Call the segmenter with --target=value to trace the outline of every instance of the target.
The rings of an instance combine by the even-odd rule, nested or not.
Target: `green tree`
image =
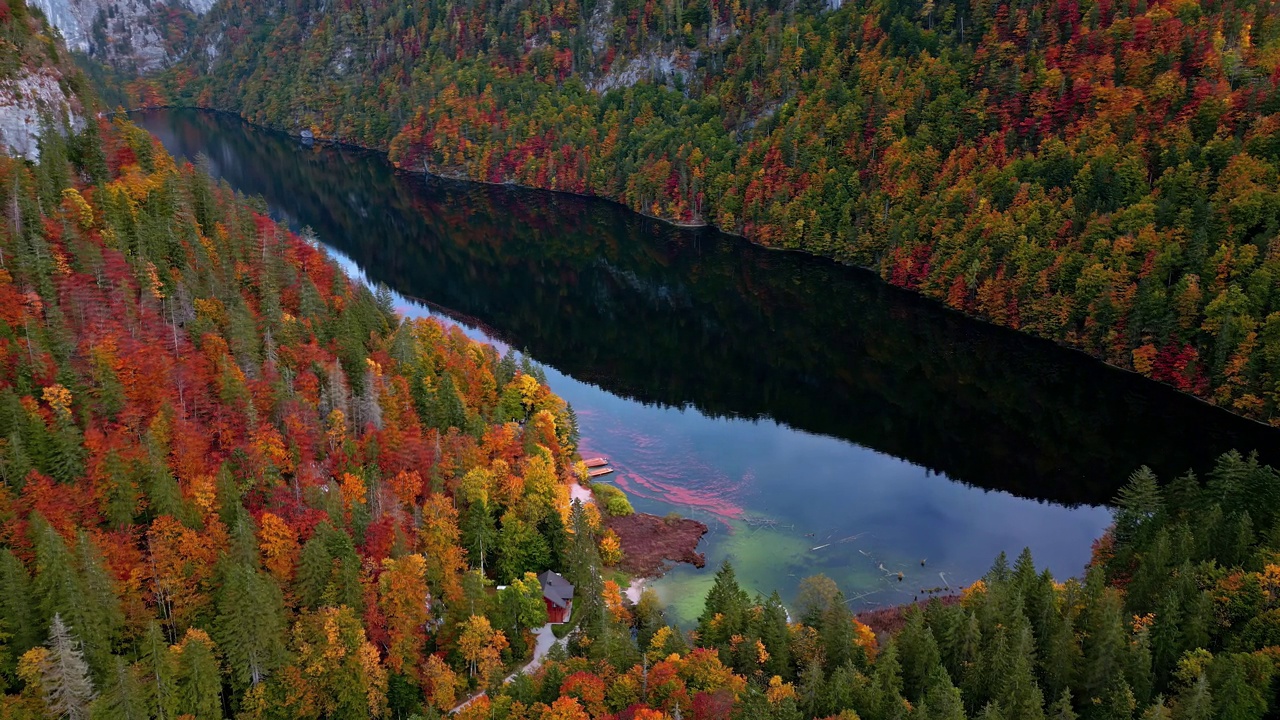
[[[493,516],[486,500],[478,500],[469,504],[465,513],[461,527],[463,544],[473,567],[478,567],[483,573],[486,566],[486,558],[494,554],[498,540],[498,534]]]
[[[1047,720],[1077,720],[1078,717],[1074,709],[1070,692],[1065,690],[1054,703],[1050,706],[1046,715]]]
[[[720,650],[722,662],[732,666],[732,659],[727,655],[731,637],[741,631],[745,624],[745,618],[750,602],[747,594],[738,583],[732,564],[726,560],[717,572],[711,588],[704,603],[704,609],[698,619],[697,631],[700,644]]]
[[[143,681],[137,667],[131,666],[121,656],[114,656],[112,666],[103,684],[103,692],[93,704],[91,710],[92,720],[149,720]]]
[[[176,669],[176,662],[159,623],[151,622],[138,646],[139,656],[138,666],[148,715],[159,720],[170,720],[178,715],[178,699]]]
[[[36,632],[35,609],[32,602],[30,577],[22,563],[8,548],[0,549],[0,630],[9,634],[7,644],[13,656],[12,660],[37,644],[38,638]],[[8,667],[1,670],[13,670]]]
[[[963,703],[959,689],[955,687],[945,670],[939,664],[932,671],[927,681],[924,696],[919,705],[919,715],[926,720],[964,720],[966,716]]]
[[[895,639],[903,672],[903,695],[913,702],[919,702],[930,683],[936,680],[936,671],[942,669],[939,651],[931,629],[926,626],[924,614],[918,607],[910,607],[906,612],[906,623]]]
[[[59,614],[81,637],[77,640],[83,642],[83,652],[95,672],[104,673],[109,669],[112,645],[123,625],[123,618],[117,597],[97,551],[86,534],[80,532],[75,558],[58,532],[37,515],[31,524],[35,538],[36,574],[33,588],[42,616],[50,618]]]
[[[534,528],[512,513],[508,513],[503,519],[502,528],[497,539],[497,559],[496,566],[497,576],[500,582],[509,582],[529,572],[537,572],[551,567],[551,555],[545,538]]]
[[[498,613],[502,619],[501,628],[514,645],[518,638],[523,643],[523,631],[541,627],[547,623],[547,611],[540,582],[534,573],[528,572],[522,577],[513,579],[510,584],[498,592],[497,599]]]
[[[193,716],[197,720],[221,720],[222,714],[221,682],[219,666],[211,639],[202,631],[191,629],[177,647],[176,656],[176,706],[180,714]]]
[[[1272,685],[1275,669],[1273,664],[1259,655],[1230,653],[1216,656],[1210,666],[1209,677],[1213,692],[1214,717],[1223,720],[1258,720],[1266,715],[1270,705],[1276,701]]]
[[[575,588],[576,615],[580,618],[579,625],[590,637],[597,637],[603,630],[605,610],[602,598],[603,590],[602,564],[594,535],[586,513],[580,501],[575,500],[571,508],[570,525],[572,533],[566,559],[566,577]]]
[[[283,640],[285,626],[283,596],[274,580],[270,576],[248,564],[238,563],[228,568],[219,592],[218,611],[214,626],[214,636],[235,682],[242,688],[258,685],[285,661],[286,653]]]

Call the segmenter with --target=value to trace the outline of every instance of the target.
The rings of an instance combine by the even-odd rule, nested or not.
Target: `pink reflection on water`
[[[598,479],[613,483],[629,495],[704,511],[716,517],[731,530],[730,520],[742,518],[745,512],[735,500],[754,477],[749,472],[740,478],[734,478],[719,468],[707,464],[691,448],[662,436],[648,434],[599,416],[593,411],[582,411],[578,417],[591,420],[587,424],[593,436],[581,439],[579,451],[584,458],[602,456],[608,458],[615,472]]]

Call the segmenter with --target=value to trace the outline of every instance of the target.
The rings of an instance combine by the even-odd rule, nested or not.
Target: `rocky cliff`
[[[50,128],[71,128],[77,131],[83,127],[83,116],[79,101],[64,89],[60,70],[46,66],[34,69],[24,68],[14,76],[0,79],[0,143],[12,153],[35,161],[39,159],[39,140],[42,134]]]
[[[52,0],[29,0],[30,4],[42,10],[52,25],[61,31],[69,48],[114,66],[143,72],[165,67],[177,59],[186,46],[197,18],[209,10],[214,0]]]
[[[6,5],[0,6],[0,148],[35,161],[40,156],[40,136],[51,128],[80,130],[88,113],[91,94],[85,91],[85,79],[38,14],[28,13],[22,5]]]

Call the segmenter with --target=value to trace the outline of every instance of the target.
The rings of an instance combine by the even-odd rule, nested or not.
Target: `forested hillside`
[[[0,684],[0,717],[12,718],[361,717],[452,707],[457,697],[528,655],[528,630],[546,619],[539,585],[529,572],[569,566],[567,479],[574,477],[576,431],[571,409],[547,388],[538,369],[430,320],[400,321],[386,296],[352,283],[315,245],[277,226],[257,207],[189,165],[179,168],[152,137],[126,122],[89,119],[82,132],[45,132],[38,164],[0,157],[0,193],[6,200],[0,232]],[[54,44],[38,22],[0,16],[10,36]],[[580,510],[573,517],[576,542],[596,548],[598,515]]]
[[[680,222],[710,222],[772,247],[797,248],[878,269],[885,279],[994,322],[1059,341],[1262,421],[1280,418],[1280,300],[1277,295],[1280,212],[1280,12],[1274,2],[1111,0],[872,0],[838,7],[750,0],[347,3],[222,1],[206,16],[201,40],[178,71],[133,87],[139,102],[192,104],[238,111],[253,122],[381,148],[406,169],[599,195]]]

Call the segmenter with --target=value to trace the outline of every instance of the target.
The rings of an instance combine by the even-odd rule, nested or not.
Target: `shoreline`
[[[681,557],[667,557],[681,553],[665,551],[664,546],[659,545],[657,554],[652,552],[642,554],[650,561],[644,564],[649,571],[623,570],[630,579],[622,594],[634,605],[638,603],[643,592],[650,583],[665,574],[668,564],[689,563],[700,569],[705,565],[705,556],[695,549],[707,531],[706,525],[688,518],[680,518],[677,523],[686,527],[685,536],[691,535],[689,530],[700,528],[691,544],[685,537],[687,547]],[[649,532],[649,538],[639,537],[633,532],[621,533],[623,560],[618,569],[627,563],[629,545],[633,552],[637,550],[636,544],[657,535],[664,538],[678,538],[681,534],[665,519],[643,513],[634,513],[623,518],[614,518],[601,514],[602,523],[608,528],[610,521],[622,520],[630,525],[639,524],[663,524],[665,533]],[[578,501],[584,504],[597,505],[593,491],[574,479],[569,485],[570,502]],[[652,561],[654,556],[658,558],[657,562]]]
[[[650,580],[649,578],[632,578],[631,582],[624,591],[624,596],[633,604],[638,604],[642,594]]]
[[[527,191],[562,194],[614,204],[635,215],[677,228],[693,231],[712,231],[773,252],[794,253],[829,262],[854,270],[871,274],[882,284],[904,294],[932,304],[942,310],[1034,342],[1048,343],[1060,349],[1076,353],[1112,370],[1124,373],[1140,381],[1154,384],[1176,394],[1196,401],[1205,407],[1249,422],[1275,432],[1280,432],[1280,425],[1246,416],[1198,395],[1180,390],[1171,384],[1148,377],[1131,368],[1122,367],[1059,339],[1035,334],[993,322],[986,318],[951,307],[940,299],[915,290],[890,283],[876,269],[802,249],[769,246],[755,241],[745,234],[721,228],[710,222],[692,223],[659,217],[638,210],[607,196],[531,186],[512,182],[494,182],[421,170],[401,168],[390,161],[386,150],[330,138],[305,138],[300,134],[250,121],[237,111],[189,105],[165,104],[124,109],[122,114],[159,110],[189,110],[230,116],[256,129],[282,135],[310,145],[323,145],[376,154],[398,174],[437,178],[445,181],[521,189]],[[108,118],[120,113],[116,111],[101,113]]]

